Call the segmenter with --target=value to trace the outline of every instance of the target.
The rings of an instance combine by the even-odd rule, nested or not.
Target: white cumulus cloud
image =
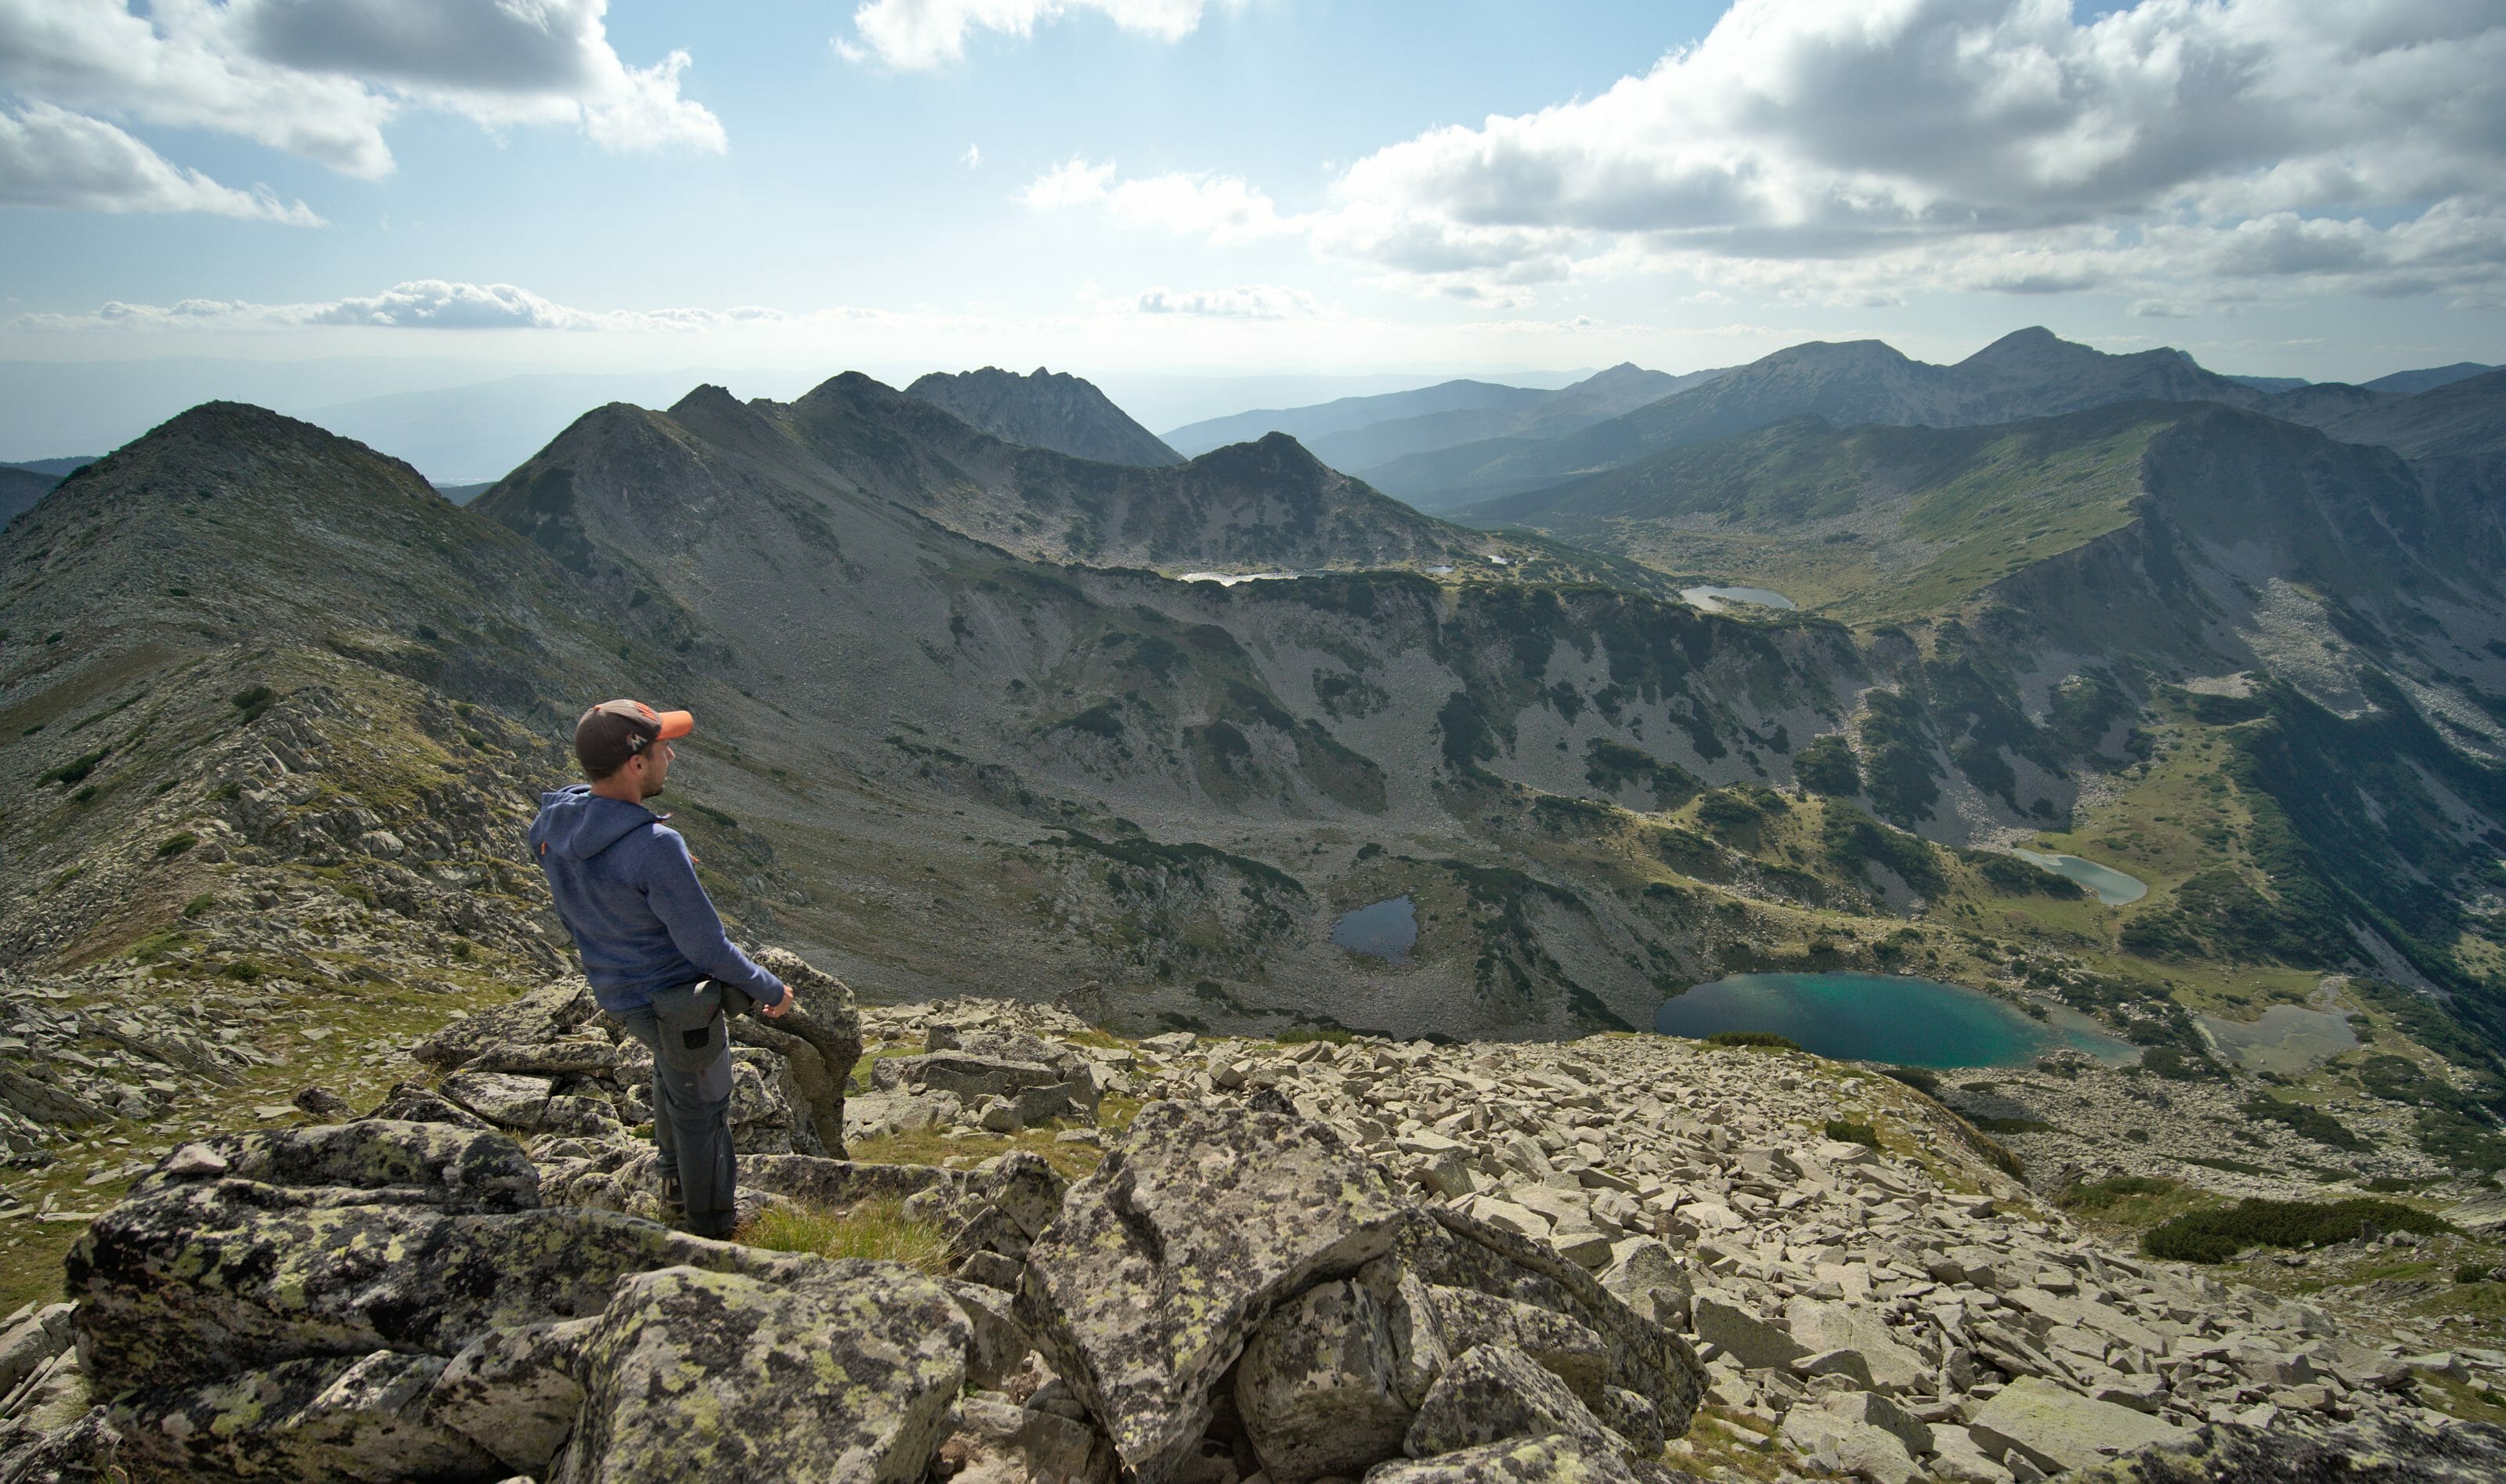
[[[143,8],[119,0],[0,0],[0,90],[121,129],[125,123],[205,130],[247,139],[362,178],[379,178],[394,168],[383,127],[412,107],[448,111],[491,127],[549,125],[577,127],[605,150],[724,150],[727,138],[717,118],[681,91],[689,54],[675,51],[649,67],[629,66],[604,34],[605,0],[147,0]],[[77,205],[78,194],[64,191],[37,204]]]
[[[0,110],[0,205],[53,206],[112,212],[201,212],[304,226],[323,224],[303,202],[284,203],[266,190],[248,192],[219,184],[201,172],[177,167],[126,132],[110,124],[37,101],[13,114]]]
[[[2506,253],[2492,227],[2506,185],[2506,10],[2474,1],[2152,0],[2079,21],[2067,0],[1739,0],[1704,40],[1586,100],[1428,131],[1359,160],[1334,183],[1335,209],[1317,221],[1317,245],[1395,271],[1476,282],[1554,278],[1611,258],[1854,295],[1861,264],[1949,273],[1958,286],[2041,293],[2186,273],[2352,277],[2433,288],[2498,274]],[[2476,246],[2454,230],[2474,220],[2493,230]]]
[[[2491,0],[2153,0],[2095,14],[2065,0],[1737,0],[1703,40],[1588,98],[1430,130],[1375,151],[1342,169],[1311,209],[1282,210],[1259,185],[1215,172],[1121,179],[1113,166],[1077,158],[1038,177],[1020,198],[1035,209],[1076,209],[1220,242],[1297,233],[1320,255],[1365,265],[1429,295],[1520,308],[1545,283],[1681,271],[1711,288],[1812,306],[1882,306],[1932,287],[2033,296],[2106,288],[2176,309],[2281,291],[2452,295],[2456,303],[2491,303],[2506,287],[2506,11]]]
[[[1104,17],[1124,31],[1175,43],[1197,30],[1208,0],[866,0],[854,11],[854,36],[836,40],[838,53],[856,62],[873,61],[896,70],[925,70],[962,59],[969,37],[979,30],[1025,39],[1039,26],[1075,14],[1092,13]]]
[[[1042,173],[1017,194],[1016,199],[1037,211],[1098,206],[1118,222],[1128,227],[1155,228],[1222,244],[1296,233],[1306,224],[1281,214],[1267,194],[1238,177],[1208,172],[1170,172],[1153,176],[1118,180],[1115,163],[1097,163],[1076,157]]]

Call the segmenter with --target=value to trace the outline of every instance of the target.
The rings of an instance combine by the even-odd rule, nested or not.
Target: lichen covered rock
[[[550,1478],[567,1484],[704,1479],[802,1479],[919,1480],[931,1462],[965,1374],[967,1325],[949,1296],[932,1282],[893,1263],[811,1261],[771,1281],[687,1266],[638,1274],[622,1281],[584,1355],[584,1421]]]
[[[1623,1445],[1560,1379],[1519,1350],[1500,1344],[1482,1344],[1463,1353],[1449,1364],[1425,1398],[1405,1438],[1405,1449],[1413,1458],[1425,1458],[1514,1438],[1563,1434],[1593,1453],[1624,1451]]]
[[[210,1480],[353,1480],[384,1484],[453,1479],[490,1480],[502,1470],[499,1462],[474,1441],[426,1416],[426,1394],[447,1364],[441,1357],[378,1350],[366,1356],[306,1357],[185,1386],[142,1389],[114,1400],[103,1420],[120,1440],[116,1463],[137,1478]]]
[[[1154,1104],[1137,1114],[1124,1144],[1065,1197],[1060,1217],[1033,1246],[1020,1314],[1054,1366],[1109,1432],[1124,1463],[1146,1484],[1163,1484],[1186,1459],[1209,1421],[1211,1390],[1270,1310],[1320,1280],[1346,1276],[1387,1249],[1404,1209],[1383,1176],[1325,1127],[1291,1113]]]

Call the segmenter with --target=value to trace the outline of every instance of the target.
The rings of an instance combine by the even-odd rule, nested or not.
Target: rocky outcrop
[[[1686,1344],[1629,1309],[1556,1250],[1407,1202],[1329,1128],[1296,1113],[1274,1095],[1230,1110],[1160,1103],[1141,1111],[1125,1145],[1068,1193],[1061,1215],[1030,1251],[1018,1308],[1047,1358],[1108,1430],[1123,1464],[1143,1481],[1182,1477],[1210,1418],[1222,1378],[1235,1367],[1234,1401],[1256,1450],[1278,1479],[1352,1473],[1413,1448],[1443,1452],[1494,1439],[1417,1431],[1417,1419],[1455,1359],[1492,1341],[1522,1341],[1507,1353],[1599,1400],[1605,1385],[1620,1384],[1675,1430],[1684,1430],[1703,1378]]]
[[[919,1478],[965,1375],[971,1331],[956,1300],[928,1278],[889,1263],[833,1262],[690,1237],[616,1213],[539,1206],[536,1171],[511,1137],[434,1124],[373,1120],[188,1145],[91,1227],[69,1258],[70,1328],[97,1410],[12,1465],[22,1469],[110,1461],[141,1477],[491,1480],[519,1471],[555,1478],[642,1478],[672,1456],[717,1459],[734,1474],[830,1473],[860,1463],[863,1477]]]

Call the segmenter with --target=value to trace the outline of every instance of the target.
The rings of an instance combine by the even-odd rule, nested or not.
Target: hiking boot
[[[683,1213],[684,1202],[680,1177],[674,1173],[663,1175],[661,1179],[659,1200],[664,1209],[664,1221],[674,1224]]]

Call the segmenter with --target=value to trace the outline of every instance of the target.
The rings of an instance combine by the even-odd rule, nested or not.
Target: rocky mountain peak
[[[693,388],[667,411],[675,417],[710,411],[717,412],[738,408],[743,405],[723,386],[711,383],[704,383]]]
[[[958,374],[930,373],[911,383],[905,395],[947,410],[975,427],[1006,441],[1103,462],[1162,467],[1181,462],[1183,457],[1127,415],[1092,383],[1078,377],[1042,368],[1024,377],[993,367]]]
[[[1307,488],[1338,476],[1289,434],[1274,431],[1251,442],[1229,445],[1190,460],[1190,467],[1197,471],[1251,480],[1271,478],[1283,479],[1300,488]]]
[[[2009,366],[2043,366],[2060,361],[2092,361],[2101,353],[2076,341],[2067,341],[2044,326],[2028,326],[2021,331],[2012,331],[1958,364],[1976,369],[2005,369]]]

